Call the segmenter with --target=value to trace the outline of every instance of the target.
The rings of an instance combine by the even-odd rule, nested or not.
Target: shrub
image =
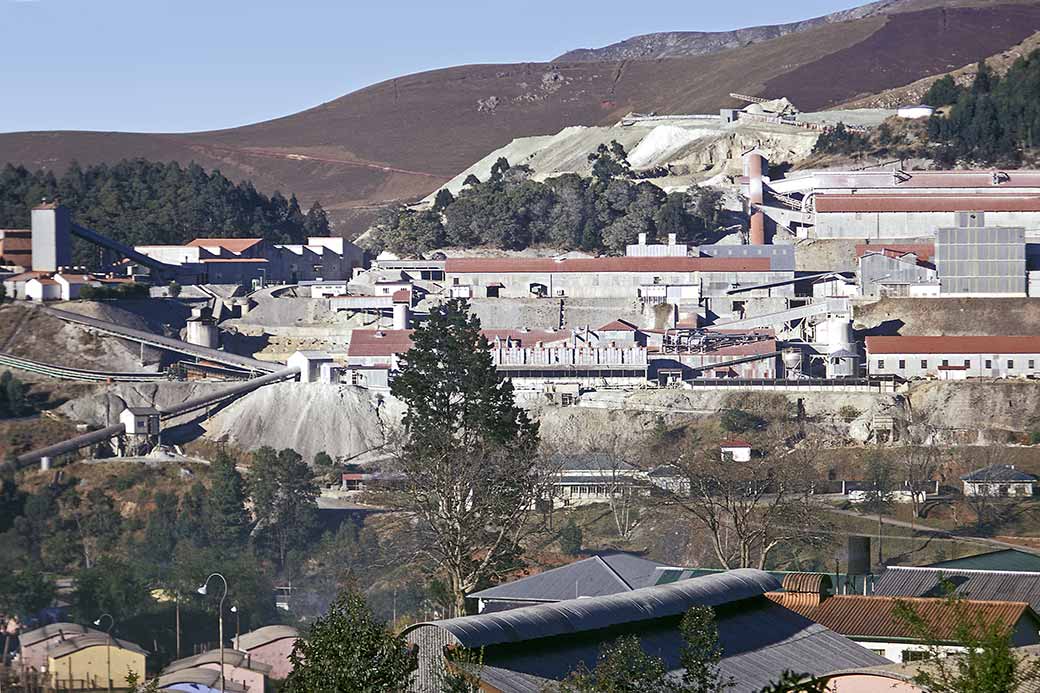
[[[843,405],[838,411],[839,417],[846,423],[850,423],[860,416],[862,412],[852,405]]]
[[[731,408],[723,411],[720,416],[720,424],[724,430],[733,433],[744,432],[761,429],[765,427],[767,423],[765,419],[749,412],[739,409]]]
[[[576,556],[581,552],[583,540],[583,534],[581,528],[577,526],[572,517],[561,530],[559,536],[559,542],[562,553],[572,556]]]

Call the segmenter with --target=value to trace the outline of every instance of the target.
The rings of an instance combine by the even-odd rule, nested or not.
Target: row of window
[[[877,370],[885,370],[886,366],[886,359],[876,359]],[[897,369],[900,370],[905,370],[908,362],[904,359],[899,359]],[[1006,362],[1008,370],[1015,370],[1015,360],[1009,358]],[[992,359],[985,359],[983,369],[991,369],[993,365]],[[1031,370],[1035,368],[1035,359],[1028,359],[1026,369]],[[923,358],[920,362],[920,369],[926,369],[929,367],[929,361]],[[970,359],[963,359],[963,368],[970,368],[971,364]],[[941,367],[950,367],[950,361],[944,358],[941,362]]]

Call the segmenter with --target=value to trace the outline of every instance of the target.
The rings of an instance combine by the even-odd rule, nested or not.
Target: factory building
[[[772,271],[769,258],[661,257],[626,257],[555,259],[523,258],[456,258],[445,261],[446,280],[452,292],[475,298],[581,297],[590,298],[643,298],[652,301],[658,298],[662,286],[701,286],[700,295],[705,295],[719,287],[729,289],[745,285],[757,285],[793,279],[793,271]],[[763,289],[766,295],[786,295],[794,290],[786,286],[775,289]]]
[[[938,273],[931,261],[934,250],[933,246],[926,244],[875,244],[871,245],[856,245],[860,283],[860,295],[865,298],[878,298],[886,296],[912,297],[938,295],[940,288]]]
[[[0,229],[0,266],[6,266],[18,268],[22,271],[30,269],[32,265],[32,248],[31,229]]]
[[[1023,228],[1005,228],[985,226],[972,227],[941,228],[936,231],[935,261],[938,272],[942,295],[950,296],[1023,297],[1027,295],[1027,277],[1025,232]]]
[[[868,373],[872,376],[897,376],[904,379],[919,378],[935,378],[947,380],[957,380],[976,377],[994,378],[1033,377],[1040,375],[1040,336],[872,336],[866,338]]]

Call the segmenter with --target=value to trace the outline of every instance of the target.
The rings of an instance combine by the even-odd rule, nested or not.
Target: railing
[[[54,365],[23,358],[0,352],[0,365],[54,378],[72,380],[108,382],[146,382],[159,381],[168,379],[168,375],[163,372],[127,372],[86,370]]]

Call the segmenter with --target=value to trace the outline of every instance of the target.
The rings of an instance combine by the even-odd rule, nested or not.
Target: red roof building
[[[865,341],[868,355],[897,354],[1040,354],[1040,335],[1026,336],[868,336]]]

